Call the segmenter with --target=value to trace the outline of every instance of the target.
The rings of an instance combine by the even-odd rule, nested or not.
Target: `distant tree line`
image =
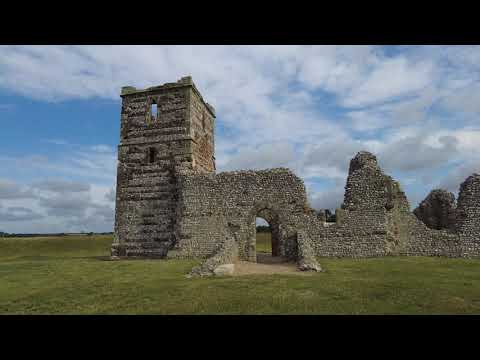
[[[256,227],[256,231],[260,233],[266,233],[271,232],[271,230],[269,226],[259,225],[257,226]]]
[[[324,211],[325,215],[325,221],[328,222],[336,222],[336,214],[331,212],[329,209],[325,209]]]

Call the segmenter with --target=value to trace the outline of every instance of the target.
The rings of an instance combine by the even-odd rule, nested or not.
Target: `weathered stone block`
[[[213,271],[213,273],[217,276],[233,275],[235,267],[235,265],[233,264],[226,264],[216,267]]]

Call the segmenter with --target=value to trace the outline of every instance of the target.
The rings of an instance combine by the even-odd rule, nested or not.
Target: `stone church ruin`
[[[327,222],[325,212],[317,212],[309,206],[303,181],[288,169],[282,168],[254,171],[237,171],[216,173],[214,151],[215,110],[202,97],[189,76],[174,82],[141,90],[131,87],[122,87],[121,136],[118,152],[115,233],[111,251],[112,258],[133,258],[137,257],[182,259],[197,258],[206,260],[192,272],[201,275],[213,274],[220,267],[238,260],[257,262],[255,217],[263,217],[271,226],[275,254],[297,263],[300,270],[321,270],[317,259],[323,257],[373,257],[394,255],[464,257],[480,256],[480,175],[474,173],[461,185],[457,205],[452,194],[436,189],[412,213],[407,199],[398,182],[382,172],[373,153],[360,152],[351,160],[346,184],[343,204],[335,213],[334,222]]]

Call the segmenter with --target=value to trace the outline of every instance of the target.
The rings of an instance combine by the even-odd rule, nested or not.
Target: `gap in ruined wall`
[[[324,209],[323,214],[323,215],[325,219],[324,221],[327,223],[336,223],[336,212],[333,213],[329,210],[331,209]]]
[[[361,150],[351,161],[342,205],[338,208],[315,212],[308,203],[303,181],[288,169],[272,169],[265,171],[242,171],[215,175],[214,140],[214,112],[203,101],[195,89],[172,83],[164,87],[147,89],[131,94],[123,92],[121,123],[122,128],[117,177],[118,194],[116,206],[115,245],[128,244],[133,250],[112,249],[112,255],[128,256],[142,253],[149,257],[154,250],[161,255],[170,244],[186,239],[185,257],[195,256],[202,257],[210,254],[224,239],[235,240],[239,246],[233,246],[231,241],[224,243],[230,246],[225,252],[215,255],[217,260],[230,254],[227,250],[238,249],[242,259],[259,263],[255,217],[266,219],[270,228],[270,248],[269,259],[301,260],[301,267],[311,267],[311,260],[315,255],[331,257],[358,256],[413,255],[478,256],[480,235],[478,196],[480,192],[480,175],[472,175],[460,186],[459,205],[452,213],[454,235],[438,229],[431,231],[411,214],[409,202],[399,183],[383,172],[373,154]],[[442,200],[439,205],[431,204],[432,211],[426,211],[428,217],[434,217],[432,228],[447,227],[437,224],[440,218],[450,219],[435,209],[455,208]],[[187,173],[213,173],[211,177],[187,177],[182,181],[177,181]],[[272,239],[277,239],[279,254],[272,257]]]
[[[279,262],[282,260],[279,255],[279,248],[278,237],[272,230],[272,226],[267,220],[260,216],[255,217],[256,231],[255,235],[256,241],[256,263],[272,263]]]

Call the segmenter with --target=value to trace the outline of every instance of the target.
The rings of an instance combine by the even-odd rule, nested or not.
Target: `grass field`
[[[86,237],[67,236],[54,238],[16,238],[0,239],[0,313],[5,314],[471,314],[480,314],[480,260],[410,257],[363,259],[319,259],[325,271],[311,276],[286,275],[252,275],[236,277],[188,279],[184,276],[197,261],[150,260],[106,261],[102,258],[109,255],[111,236]]]
[[[270,253],[271,253],[271,234],[269,233],[257,233],[257,237],[256,250],[257,252]]]

